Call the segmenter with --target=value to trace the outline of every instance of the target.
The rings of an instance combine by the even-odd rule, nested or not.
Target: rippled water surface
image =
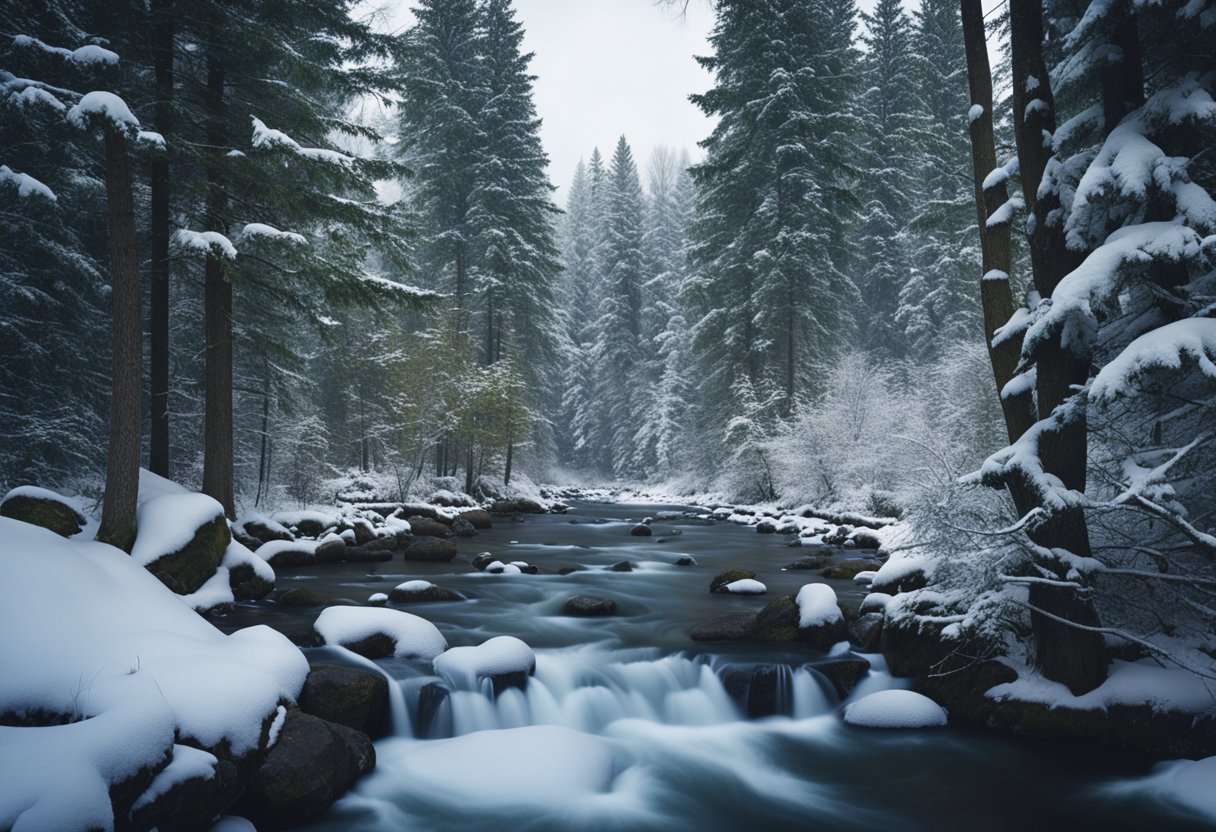
[[[1027,830],[1035,829],[1178,830],[1209,828],[1144,794],[1107,787],[1149,773],[1156,759],[1107,749],[1009,738],[964,728],[884,732],[850,728],[839,720],[842,704],[815,665],[835,658],[798,646],[693,643],[688,630],[708,616],[730,609],[753,609],[818,577],[781,568],[809,552],[780,537],[725,523],[711,525],[655,520],[652,538],[630,537],[632,523],[681,506],[578,504],[568,514],[495,521],[495,528],[460,544],[453,563],[427,564],[324,565],[279,573],[279,587],[308,586],[335,602],[359,603],[408,579],[425,578],[468,597],[463,602],[399,605],[438,624],[451,646],[478,644],[498,634],[517,636],[537,650],[537,670],[525,691],[455,690],[436,704],[424,691],[436,680],[427,664],[392,659],[376,662],[395,682],[396,734],[377,743],[378,769],[308,829],[388,831],[406,829],[501,830],[622,829]],[[299,639],[307,635],[318,611],[262,603],[242,605],[219,624],[227,629],[265,622]],[[757,664],[775,664],[777,716],[746,719],[747,678]],[[751,569],[769,588],[766,597],[712,596],[707,590],[712,575],[729,568]],[[561,615],[564,600],[577,593],[612,599],[619,605],[616,617],[579,619]],[[474,571],[468,562],[481,551],[542,567],[541,575],[491,575]],[[851,698],[903,683],[888,676],[880,656],[867,656],[873,666]],[[847,581],[829,581],[843,600],[859,601],[864,592]],[[624,559],[636,566],[631,573],[606,569]],[[681,554],[693,555],[698,567],[674,566]]]

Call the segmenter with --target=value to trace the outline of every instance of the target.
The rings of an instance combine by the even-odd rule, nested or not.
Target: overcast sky
[[[695,160],[700,155],[696,143],[708,135],[713,125],[688,99],[689,93],[707,91],[713,79],[692,57],[711,53],[706,39],[714,20],[709,0],[690,0],[684,13],[652,0],[515,0],[516,13],[526,32],[524,47],[536,54],[530,67],[535,76],[535,104],[543,121],[542,140],[550,159],[550,179],[559,189],[555,196],[560,205],[579,158],[587,158],[595,146],[608,158],[620,134],[626,134],[642,172],[653,148],[659,144],[688,149]],[[399,32],[412,23],[411,0],[368,0],[363,8],[380,7],[385,13],[378,26]],[[870,10],[876,0],[859,0],[859,9]],[[918,0],[905,0],[910,9],[920,6]],[[996,0],[985,0],[985,9],[999,4]]]

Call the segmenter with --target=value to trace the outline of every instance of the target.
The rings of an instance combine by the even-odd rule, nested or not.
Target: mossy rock
[[[482,509],[473,509],[459,514],[457,519],[462,519],[468,522],[477,530],[487,530],[492,528],[493,524],[490,513]]]
[[[411,528],[411,532],[416,538],[426,536],[445,538],[451,532],[451,528],[443,522],[419,515],[412,515],[406,519]]]
[[[257,574],[252,566],[246,562],[229,569],[229,582],[235,601],[255,601],[266,597],[274,588],[274,582],[266,580]]]
[[[419,537],[414,539],[404,551],[404,561],[423,561],[434,562],[451,561],[457,554],[457,546],[455,542],[447,539],[436,537]]]
[[[709,592],[717,592],[722,591],[722,588],[729,584],[739,580],[752,579],[756,577],[756,573],[748,570],[739,570],[728,570],[720,573],[713,578],[709,587]]]
[[[64,537],[69,537],[80,532],[87,521],[77,510],[60,499],[53,492],[37,489],[38,494],[30,493],[11,493],[0,504],[0,516],[8,517],[48,529]],[[33,489],[22,489],[22,491],[33,491]]]
[[[188,543],[179,550],[163,555],[148,563],[147,568],[152,573],[170,578],[180,594],[189,594],[195,592],[213,575],[223,559],[224,552],[231,541],[231,535],[227,519],[221,513],[197,529]]]
[[[286,606],[307,607],[313,607],[324,606],[330,602],[326,597],[315,591],[305,587],[297,587],[288,590],[278,597],[278,602]]]
[[[792,596],[783,596],[771,601],[762,608],[749,628],[745,636],[748,641],[797,641],[799,637],[798,623],[799,617],[797,606]]]
[[[732,610],[718,614],[700,622],[692,628],[689,634],[691,639],[698,642],[731,641],[743,639],[758,617],[757,613],[747,610]]]

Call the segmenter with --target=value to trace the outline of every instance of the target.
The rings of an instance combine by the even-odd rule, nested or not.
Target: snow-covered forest
[[[541,700],[502,706],[504,690],[574,686],[525,635],[558,652],[596,639],[538,627],[356,615],[332,567],[403,557],[418,573],[367,606],[477,597],[423,581],[435,562],[481,576],[559,573],[544,550],[508,557],[530,514],[576,513],[544,546],[599,550],[582,514],[657,546],[716,523],[772,534],[764,546],[815,547],[760,566],[740,556],[710,589],[740,596],[789,589],[726,640],[805,643],[831,657],[846,639],[876,680],[904,677],[932,702],[883,705],[874,719],[829,672],[786,659],[787,713],[735,703],[749,717],[843,711],[848,725],[959,722],[1193,760],[1137,784],[1212,822],[1216,805],[1195,786],[1216,771],[1216,140],[1216,4],[1210,0],[659,0],[651,12],[669,20],[703,7],[714,21],[698,63],[713,80],[685,93],[711,126],[697,143],[632,144],[629,123],[585,147],[571,179],[555,183],[522,4],[507,0],[334,0],[0,0],[0,494],[0,570],[12,625],[55,612],[14,597],[70,586],[79,628],[108,613],[78,581],[111,582],[124,614],[43,670],[38,660],[62,629],[19,648],[0,635],[0,782],[28,760],[23,731],[108,720],[116,727],[54,746],[0,802],[0,829],[171,828],[180,798],[182,829],[204,828],[231,805],[268,827],[294,826],[321,812],[376,763],[367,722],[344,745],[352,774],[327,796],[259,815],[274,789],[251,778],[304,703],[322,650],[389,684],[395,733],[421,741],[559,724],[579,737],[537,736],[538,749],[572,744],[616,772],[591,718],[540,719]],[[632,632],[614,633],[611,650],[652,646],[696,680],[641,716],[618,702],[619,716],[690,725],[736,719],[728,673],[661,640]],[[239,665],[252,694],[222,719],[183,694],[203,677],[171,669],[176,653]],[[80,674],[112,635],[123,657],[146,656],[164,702],[128,667],[90,694]],[[324,614],[304,629],[284,609],[298,568],[322,569]],[[158,703],[139,754],[101,759],[136,717],[114,704],[127,690]],[[92,792],[62,806],[48,771],[79,756]],[[660,599],[645,592],[612,600],[572,595],[563,616],[601,615]],[[647,571],[651,551],[631,548],[603,571]],[[458,553],[456,539],[479,535],[504,551]],[[661,566],[697,566],[698,551],[669,549]],[[490,595],[521,617],[536,598]],[[489,700],[461,722],[462,695]],[[167,636],[146,641],[145,623],[164,619]],[[57,565],[44,575],[29,553],[44,551]],[[618,518],[611,501],[652,506]],[[805,698],[831,678],[826,705]],[[449,687],[423,696],[430,673]],[[380,636],[388,653],[355,649]]]

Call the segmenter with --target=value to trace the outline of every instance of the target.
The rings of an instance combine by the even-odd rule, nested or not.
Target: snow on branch
[[[208,231],[199,232],[187,229],[178,229],[173,236],[173,242],[184,250],[229,259],[237,259],[237,250],[230,240],[220,232]]]
[[[1050,298],[1040,303],[1024,338],[1023,355],[1033,357],[1040,346],[1052,342],[1058,334],[1062,348],[1079,353],[1087,352],[1098,327],[1095,311],[1109,306],[1121,291],[1129,270],[1165,261],[1175,262],[1192,260],[1200,256],[1202,240],[1195,230],[1174,222],[1153,222],[1121,228],[1114,232],[1075,269],[1062,279]]]
[[[108,124],[117,130],[135,138],[140,132],[140,124],[127,105],[118,95],[105,91],[93,91],[84,95],[77,104],[70,109],[66,116],[69,122],[82,129],[87,128],[92,121],[97,120]]]
[[[1101,369],[1092,383],[1091,396],[1095,401],[1108,402],[1124,397],[1132,397],[1138,394],[1137,382],[1146,375],[1155,371],[1178,371],[1191,361],[1197,369],[1216,383],[1216,318],[1188,318],[1170,323],[1141,335],[1125,347],[1120,354]]]
[[[1015,310],[1008,322],[995,330],[992,340],[991,346],[995,348],[1008,341],[1016,338],[1021,339],[1031,323],[1031,312],[1025,305]]]
[[[44,106],[58,113],[64,112],[67,108],[59,97],[75,98],[73,91],[55,87],[35,80],[15,76],[0,68],[0,101],[21,108]]]
[[[0,185],[10,184],[16,188],[19,197],[24,198],[35,196],[54,202],[57,198],[50,188],[40,181],[27,174],[14,171],[5,165],[0,165]]]
[[[38,49],[46,53],[58,56],[66,60],[83,66],[96,64],[115,65],[120,61],[117,53],[94,44],[89,44],[73,50],[49,45],[38,39],[27,35],[16,35],[12,42],[14,46]]]
[[[252,145],[255,149],[268,150],[281,149],[309,159],[321,161],[349,168],[356,158],[337,151],[321,148],[304,147],[285,133],[269,127],[257,117],[251,116],[253,128]]]
[[[401,295],[410,300],[422,301],[437,300],[444,296],[440,293],[423,289],[395,281],[382,276],[371,274],[364,274],[361,279],[364,282],[379,288]]]
[[[1070,489],[1055,475],[1045,470],[1039,451],[1040,441],[1044,435],[1059,430],[1061,422],[1067,415],[1067,408],[1079,406],[1074,400],[1068,400],[1045,419],[1040,420],[1009,446],[991,455],[978,470],[960,479],[961,484],[973,484],[979,481],[986,486],[1000,488],[1015,480],[1020,481],[1037,495],[1043,508],[1050,514],[1086,504],[1084,495]]]
[[[269,225],[260,223],[251,223],[245,225],[238,236],[238,240],[245,240],[257,238],[285,241],[299,245],[308,245],[308,241],[303,235],[294,232],[282,231]]]
[[[1004,203],[992,212],[985,222],[987,228],[991,228],[1010,223],[1012,221],[1015,211],[1024,208],[1024,200],[1019,196],[1012,196]]]

